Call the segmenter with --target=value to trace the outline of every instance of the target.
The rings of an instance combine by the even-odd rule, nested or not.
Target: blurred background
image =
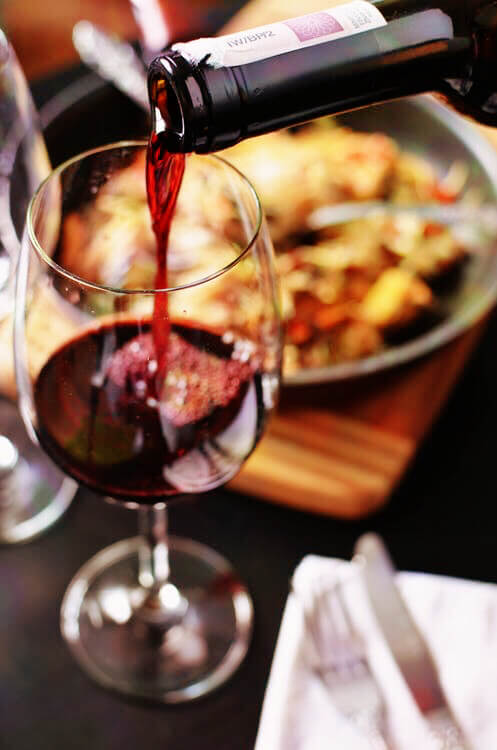
[[[47,4],[37,0],[0,0],[0,27],[4,28],[14,47],[28,78],[33,79],[78,62],[71,38],[72,28],[78,20],[87,19],[123,38],[138,39],[138,28],[134,18],[132,7],[138,12],[147,13],[154,3],[147,0],[137,0],[133,3],[127,0],[51,0]],[[166,21],[169,25],[169,32],[173,39],[181,39],[211,32],[217,29],[238,9],[244,4],[243,0],[192,0],[182,2],[164,3]],[[274,3],[267,2],[269,11]],[[154,18],[155,32],[158,19]]]
[[[128,0],[59,0],[53,0],[44,3],[37,0],[0,0],[0,26],[5,30],[13,45],[28,78],[33,79],[58,69],[69,66],[77,61],[77,55],[71,41],[72,28],[79,19],[86,18],[127,38],[137,37],[137,29]]]

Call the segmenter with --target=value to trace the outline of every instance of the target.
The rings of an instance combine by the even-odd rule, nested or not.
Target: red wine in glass
[[[203,491],[219,484],[236,473],[258,440],[265,421],[261,382],[257,360],[249,342],[226,343],[220,335],[207,330],[173,324],[167,344],[168,371],[164,377],[160,375],[151,324],[130,320],[101,326],[83,333],[66,343],[47,360],[35,383],[34,397],[38,419],[37,431],[40,441],[53,460],[70,475],[99,493],[127,501],[151,503],[162,497],[193,489]]]

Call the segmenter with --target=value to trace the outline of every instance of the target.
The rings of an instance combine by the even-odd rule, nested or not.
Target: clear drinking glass
[[[19,270],[15,336],[17,372],[22,414],[51,458],[73,478],[105,496],[138,510],[140,535],[107,548],[88,561],[71,582],[62,605],[61,630],[78,662],[100,683],[122,692],[166,702],[180,702],[202,695],[224,681],[243,659],[251,637],[252,599],[228,562],[214,551],[191,540],[167,537],[166,507],[172,499],[218,487],[236,474],[261,438],[276,401],[279,385],[281,340],[271,243],[256,194],[245,178],[227,162],[215,157],[189,156],[171,231],[168,252],[168,289],[155,289],[156,254],[145,190],[145,143],[129,142],[104,147],[76,157],[55,170],[41,186],[30,205]],[[159,355],[159,340],[165,341],[165,358]]]
[[[13,389],[13,374],[11,350],[11,329],[14,298],[14,280],[22,232],[29,200],[41,181],[50,171],[49,160],[37,122],[35,111],[24,76],[12,48],[0,29],[0,327],[2,381],[5,394]],[[27,435],[15,404],[4,396],[0,401],[0,527],[0,543],[13,543],[25,541],[39,534],[56,521],[69,505],[76,489],[75,483],[66,478]]]

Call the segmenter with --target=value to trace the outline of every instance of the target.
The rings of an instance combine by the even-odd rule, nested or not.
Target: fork
[[[314,672],[318,674],[331,693],[333,701],[338,710],[367,737],[373,750],[392,750],[385,738],[386,730],[386,713],[385,704],[379,688],[370,670],[364,643],[353,623],[343,596],[342,586],[340,582],[331,587],[315,581],[309,602],[303,606],[306,629],[311,637],[314,655],[311,666]]]

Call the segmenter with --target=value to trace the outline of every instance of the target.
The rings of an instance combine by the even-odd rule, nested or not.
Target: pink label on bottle
[[[236,66],[283,54],[287,52],[375,29],[383,26],[387,23],[377,6],[366,0],[353,0],[341,5],[336,5],[332,8],[291,19],[234,33],[217,38],[196,40],[175,46],[195,61],[208,59],[211,66]]]
[[[293,30],[299,40],[302,42],[340,32],[344,30],[343,26],[329,13],[321,12],[317,12],[306,16],[300,17],[283,22]]]

